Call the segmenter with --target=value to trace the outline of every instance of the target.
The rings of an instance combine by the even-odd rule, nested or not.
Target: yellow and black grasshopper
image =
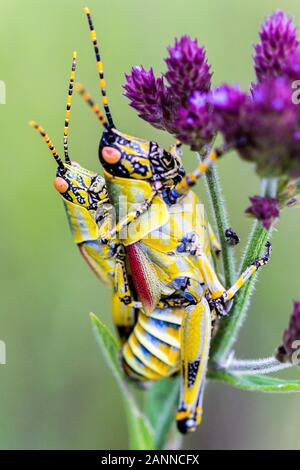
[[[85,8],[96,56],[103,102],[106,118],[82,87],[78,85],[78,91],[90,105],[104,127],[99,147],[99,158],[104,170],[104,179],[71,163],[67,157],[65,163],[60,159],[48,137],[38,126],[33,124],[43,135],[58,164],[56,187],[64,199],[69,217],[72,206],[71,226],[78,226],[80,239],[89,264],[109,276],[118,302],[114,315],[117,325],[127,327],[121,352],[123,367],[127,376],[139,382],[155,381],[180,372],[180,399],[176,418],[179,430],[184,433],[194,431],[201,422],[203,393],[210,345],[213,310],[220,315],[227,314],[227,303],[258,268],[268,262],[271,248],[268,243],[265,257],[253,262],[228,291],[223,287],[215,271],[212,256],[214,250],[219,251],[220,247],[207,220],[203,206],[191,188],[220,156],[221,152],[212,151],[191,174],[186,175],[181,159],[179,145],[175,145],[167,152],[155,142],[139,139],[120,132],[114,125],[107,98],[102,64],[95,32],[89,10]],[[93,250],[89,250],[90,238],[81,235],[91,224],[94,228]],[[110,251],[116,242],[118,256],[109,258]],[[102,217],[97,217],[103,204],[108,205]],[[111,209],[116,211],[116,223],[112,224]],[[123,307],[127,302],[129,310],[124,314]],[[65,127],[65,145],[68,133]],[[93,190],[95,181],[98,192]],[[67,108],[67,125],[69,116]]]
[[[64,132],[64,148],[65,160],[62,160],[48,135],[42,127],[33,120],[29,124],[38,131],[48,146],[57,164],[57,170],[54,187],[62,197],[74,241],[78,247],[82,256],[100,281],[113,289],[113,319],[122,343],[127,338],[135,321],[139,304],[133,300],[130,294],[124,264],[124,253],[120,244],[109,244],[102,242],[102,236],[110,229],[113,219],[112,207],[109,200],[104,178],[100,175],[86,169],[76,162],[70,160],[68,149],[68,132],[75,74],[76,64],[76,55],[74,51],[69,83]],[[93,109],[98,113],[100,120],[103,116],[97,106],[93,104]]]

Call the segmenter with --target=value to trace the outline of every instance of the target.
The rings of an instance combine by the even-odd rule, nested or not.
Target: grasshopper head
[[[68,164],[64,164],[64,167],[58,167],[57,171],[57,175],[54,181],[54,188],[60,193],[62,197],[68,201],[81,206],[89,210],[97,210],[97,209],[101,203],[108,202],[108,197],[104,178],[100,175],[90,171],[84,168],[76,162],[72,162]]]
[[[76,162],[72,161],[66,156],[64,162],[58,154],[50,138],[44,129],[34,121],[31,121],[29,125],[37,130],[47,144],[57,165],[56,177],[54,181],[54,186],[64,199],[70,202],[90,210],[97,210],[100,204],[108,202],[108,195],[104,178],[100,175],[86,169]]]
[[[105,128],[99,146],[99,155],[100,161],[105,170],[109,175],[127,179],[148,181],[151,183],[155,182],[158,186],[170,186],[180,180],[184,172],[179,155],[172,152],[168,152],[154,142],[140,139],[123,133],[117,130],[110,109],[106,88],[103,65],[97,40],[96,33],[89,8],[85,7],[84,11],[87,18],[90,31],[90,35],[95,55],[103,106],[105,112],[105,116],[100,112],[99,108],[84,89],[82,85],[78,84],[76,88],[79,93],[89,105],[100,121]]]
[[[103,132],[99,147],[99,158],[104,170],[112,176],[117,176],[121,178],[140,180],[145,180],[151,182],[158,182],[163,186],[167,186],[176,183],[182,178],[184,171],[178,152],[169,152],[159,146],[156,142],[143,140],[123,133],[114,128],[107,128]]]

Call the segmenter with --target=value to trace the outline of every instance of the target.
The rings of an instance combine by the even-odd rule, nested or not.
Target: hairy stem
[[[233,284],[235,277],[235,264],[233,252],[233,247],[229,245],[225,237],[225,232],[229,227],[228,214],[220,182],[216,168],[212,167],[206,174],[206,184],[212,207],[214,216],[218,231],[218,235],[221,246],[225,287],[229,287]]]
[[[277,360],[274,356],[262,359],[250,360],[232,360],[228,366],[228,371],[233,373],[251,375],[263,375],[283,370],[291,367],[294,365],[291,363],[282,363]]]
[[[241,327],[246,317],[250,303],[250,299],[253,293],[256,281],[258,277],[256,273],[237,294],[235,298],[234,303],[229,316],[221,321],[219,328],[213,340],[211,348],[211,363],[223,364],[228,356],[236,340]],[[257,258],[262,256],[266,242],[271,236],[272,229],[267,231],[258,221],[255,221],[252,228],[244,255],[241,262],[240,273],[244,270]],[[276,193],[276,183],[273,178],[272,180],[263,180],[262,191],[262,196],[274,196]]]

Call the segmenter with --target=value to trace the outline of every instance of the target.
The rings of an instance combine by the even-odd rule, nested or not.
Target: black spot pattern
[[[188,386],[189,388],[192,387],[195,381],[197,374],[200,362],[199,360],[196,360],[188,364]]]

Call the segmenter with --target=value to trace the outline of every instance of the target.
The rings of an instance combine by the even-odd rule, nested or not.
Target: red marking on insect
[[[132,244],[128,246],[127,245],[126,250],[131,272],[133,283],[139,299],[147,311],[152,311],[155,306],[154,303],[155,302],[153,294],[149,280],[141,262],[140,258],[139,253],[135,244]]]

